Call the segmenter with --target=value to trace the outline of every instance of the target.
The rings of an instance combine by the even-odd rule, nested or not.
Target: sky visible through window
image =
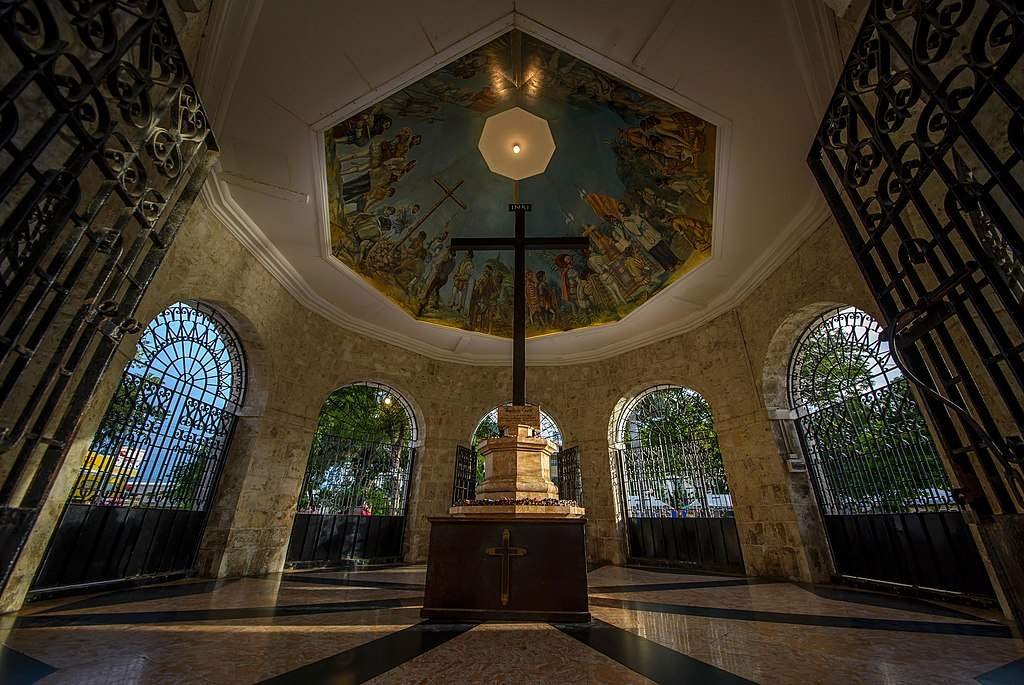
[[[196,459],[216,463],[226,432],[227,414],[234,411],[241,394],[241,357],[234,340],[225,338],[231,334],[203,308],[186,302],[177,302],[157,315],[142,334],[119,391],[106,416],[91,451],[118,457],[116,466],[135,470],[124,490],[134,493],[158,490],[158,486],[180,476],[180,466]],[[212,477],[203,470],[197,471],[205,489],[212,485]],[[127,406],[115,407],[119,401]]]

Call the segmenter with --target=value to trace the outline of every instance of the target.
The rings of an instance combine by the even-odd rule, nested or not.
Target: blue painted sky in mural
[[[460,274],[461,256],[452,261],[444,259],[449,238],[511,235],[513,224],[506,205],[513,200],[513,181],[490,171],[476,146],[487,117],[518,106],[548,121],[557,148],[545,172],[520,181],[520,200],[534,205],[526,229],[531,236],[578,234],[591,236],[591,253],[531,252],[527,259],[528,334],[535,335],[617,320],[710,255],[715,127],[524,33],[520,41],[507,34],[334,126],[325,136],[332,253],[415,316],[432,322],[500,335],[510,334],[510,315],[504,302],[510,295],[510,252],[483,252]],[[521,65],[519,81],[513,78],[513,63]],[[451,200],[441,188],[457,188]]]

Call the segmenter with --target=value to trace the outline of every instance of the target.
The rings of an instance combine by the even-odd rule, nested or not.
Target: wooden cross
[[[500,599],[502,606],[507,606],[509,599],[510,565],[510,557],[519,557],[526,556],[528,551],[526,547],[514,547],[510,545],[510,532],[508,528],[502,530],[502,547],[486,547],[486,556],[492,556],[501,557],[501,576]]]
[[[590,244],[589,238],[577,236],[547,237],[526,238],[525,233],[525,212],[532,210],[531,204],[514,203],[509,205],[509,211],[515,213],[515,230],[514,237],[453,238],[450,245],[453,250],[497,250],[510,249],[514,250],[514,305],[513,328],[513,405],[526,405],[525,382],[525,335],[526,313],[525,260],[526,249],[559,250],[580,250],[588,248]]]
[[[466,207],[453,193],[463,184],[464,180],[459,180],[453,187],[449,188],[435,177],[434,182],[445,192],[424,215],[399,239],[395,245],[396,249],[402,246],[407,239],[413,235],[416,231],[446,200],[450,199],[465,211]]]

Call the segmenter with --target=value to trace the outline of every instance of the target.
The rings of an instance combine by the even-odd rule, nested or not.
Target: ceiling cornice
[[[299,303],[343,328],[442,362],[484,366],[509,366],[509,354],[480,354],[461,351],[467,338],[489,335],[464,330],[450,350],[352,316],[318,294],[233,198],[222,169],[212,170],[200,197],[206,207]],[[685,108],[718,126],[723,134],[717,160],[716,198],[727,192],[730,120],[626,66],[611,60],[524,15],[512,11],[438,53],[400,77],[364,95],[313,123],[310,133],[314,164],[323,165],[322,130],[339,120],[418,80],[438,67],[516,27],[585,60],[642,89]],[[660,327],[648,329],[600,349],[553,355],[530,354],[530,364],[538,367],[598,362],[688,332],[731,310],[758,286],[829,216],[828,209],[816,189],[776,241],[729,287],[705,307]],[[213,46],[202,51],[211,61],[202,60],[202,84],[216,84],[217,94],[213,104],[222,121],[244,58],[262,0],[255,1],[256,10],[245,13],[246,36],[235,35],[227,50],[222,25],[227,19],[223,16],[213,18],[219,28],[211,34]],[[318,226],[323,258],[362,286],[367,294],[395,307],[386,297],[329,254],[323,174],[319,165],[314,171]],[[812,90],[816,68],[808,63],[811,51],[801,48],[796,52],[810,101],[815,102]],[[723,203],[716,203],[713,242],[714,258],[722,248]],[[673,297],[685,277],[651,299]],[[602,330],[630,324],[636,310],[621,320],[601,326]],[[550,335],[573,337],[585,337],[591,329],[579,329]],[[418,326],[438,325],[416,320]],[[790,31],[796,30],[790,19]],[[820,11],[832,14],[823,6]]]

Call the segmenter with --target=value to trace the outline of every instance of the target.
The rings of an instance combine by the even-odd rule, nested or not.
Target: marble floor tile
[[[538,685],[561,685],[569,683],[602,683],[643,684],[651,681],[545,624],[512,624],[491,623],[478,626],[451,641],[369,681],[373,685],[451,683],[532,683]]]
[[[556,625],[531,623],[437,624],[420,619],[424,566],[356,570],[316,570],[221,581],[189,579],[140,588],[50,599],[29,604],[21,613],[0,622],[0,683],[266,683],[274,685],[332,683],[751,683],[1024,683],[1024,642],[1014,639],[996,611],[829,586],[815,586],[720,575],[605,566],[589,574],[593,623]]]

